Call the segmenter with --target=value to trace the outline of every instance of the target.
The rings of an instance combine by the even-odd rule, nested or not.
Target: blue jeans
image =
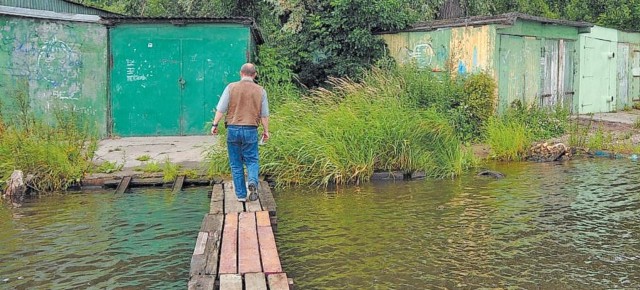
[[[235,191],[237,198],[247,198],[247,189],[245,185],[244,164],[247,168],[249,184],[253,183],[258,186],[259,164],[258,141],[258,132],[257,127],[251,126],[243,126],[229,125],[227,128],[227,146],[232,177],[235,187]]]

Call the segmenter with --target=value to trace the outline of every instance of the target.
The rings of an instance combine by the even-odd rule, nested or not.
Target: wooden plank
[[[243,203],[237,201],[237,199],[234,188],[233,182],[229,181],[224,183],[224,190],[225,196],[224,207],[225,213],[237,213],[242,212],[244,211],[244,207]]]
[[[268,281],[269,289],[272,290],[289,290],[288,278],[287,277],[285,273],[277,273],[279,274],[274,274],[268,275]]]
[[[271,227],[271,224],[269,214],[267,211],[259,211],[261,212],[256,212],[256,216],[257,224],[258,227]]]
[[[218,259],[220,251],[221,240],[223,225],[224,216],[220,214],[214,215],[208,214],[210,215],[206,215],[201,228],[201,232],[205,232],[208,233],[208,238],[204,254],[206,257],[206,263],[204,271],[205,274],[217,274],[218,264]]]
[[[220,250],[221,238],[221,232],[214,232],[209,234],[209,238],[207,244],[204,256],[206,257],[206,263],[204,269],[204,274],[211,275],[216,275],[218,268],[218,261]]]
[[[172,190],[173,193],[176,193],[182,191],[183,183],[184,185],[185,176],[178,176],[174,182]]]
[[[204,254],[205,249],[208,238],[208,233],[204,232],[199,232],[194,251],[193,255],[200,255]]]
[[[192,278],[199,275],[204,275],[206,270],[206,259],[207,259],[206,255],[202,254],[198,255],[193,255],[190,264],[190,277]]]
[[[210,206],[210,213],[213,214],[223,214],[224,212],[224,192],[223,185],[221,184],[214,184],[212,188],[212,192]]]
[[[209,275],[196,275],[198,276],[193,276],[188,283],[188,289],[191,290],[209,290],[214,289],[215,285],[215,276]]]
[[[239,223],[238,246],[238,263],[239,273],[243,274],[246,273],[253,273],[262,272],[262,269],[260,261],[260,256],[258,238],[256,228],[256,222],[255,213],[243,212],[245,213],[240,213]]]
[[[245,283],[245,289],[258,290],[267,290],[266,277],[264,273],[248,273],[244,275]]]
[[[221,232],[223,224],[224,218],[225,217],[221,214],[206,214],[203,220],[203,222],[201,226],[200,232],[206,232],[210,233],[215,232]]]
[[[130,185],[132,178],[131,176],[127,176],[123,177],[118,186],[115,193],[118,194],[122,194],[126,192]]]
[[[260,191],[260,201],[262,205],[262,208],[270,213],[270,215],[275,216],[276,214],[276,203],[270,188],[267,182],[266,181],[262,181],[261,180],[259,189]]]
[[[292,290],[296,289],[295,288],[294,281],[292,278],[288,278],[289,289]]]
[[[222,243],[220,259],[220,263],[219,274],[237,274],[237,256],[238,224],[238,217],[237,213],[230,213],[225,216],[224,229],[222,237]]]
[[[220,290],[241,290],[243,289],[242,284],[242,276],[238,274],[225,274],[220,276]]]
[[[277,249],[274,235],[270,226],[265,227],[258,227],[258,235],[259,243],[263,272],[269,274],[275,273],[279,273],[283,272],[279,256]]]

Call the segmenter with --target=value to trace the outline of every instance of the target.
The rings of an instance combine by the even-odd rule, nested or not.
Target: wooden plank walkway
[[[276,245],[274,231],[277,222],[275,200],[267,183],[262,181],[259,186],[259,199],[255,201],[238,202],[235,196],[233,181],[226,181],[221,184],[215,184],[212,190],[210,204],[210,211],[204,218],[192,257],[188,289],[251,289],[278,290],[291,289],[292,282],[283,271]]]

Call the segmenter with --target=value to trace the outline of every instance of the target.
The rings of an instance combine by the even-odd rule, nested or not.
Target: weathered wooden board
[[[126,176],[122,178],[122,179],[119,183],[117,188],[116,189],[115,193],[117,194],[121,194],[125,193],[128,189],[130,185],[132,178],[131,176]]]
[[[185,176],[178,176],[175,181],[173,185],[172,192],[175,193],[182,191],[182,188],[185,180]]]
[[[265,181],[261,181],[260,184],[259,191],[260,189],[260,200],[263,210],[269,211],[270,215],[275,216],[276,214],[276,204],[271,190],[268,184],[269,183]]]
[[[196,275],[198,276],[193,276],[190,280],[188,284],[188,289],[191,290],[209,290],[214,289],[215,285],[215,276],[209,275]]]
[[[201,228],[201,232],[205,232],[209,234],[205,252],[206,259],[205,274],[217,274],[219,253],[220,253],[221,239],[224,219],[224,215],[220,214],[214,215],[210,214],[206,215]]]
[[[194,251],[193,255],[200,255],[204,254],[206,245],[208,238],[208,233],[206,232],[199,232]]]
[[[264,273],[248,273],[244,275],[245,285],[245,289],[252,290],[267,290],[267,286],[266,277]]]
[[[210,213],[213,214],[223,214],[224,212],[224,192],[223,185],[221,184],[214,184],[212,188],[212,193],[210,205]]]
[[[285,273],[277,273],[279,274],[274,274],[268,275],[268,281],[269,289],[272,290],[289,290],[289,286],[288,279]]]
[[[224,215],[220,214],[206,214],[203,220],[201,227],[200,232],[206,232],[210,233],[215,232],[221,232],[224,220]]]
[[[262,262],[263,272],[269,274],[276,273],[283,273],[281,263],[276,245],[275,238],[273,234],[272,229],[269,225],[265,227],[258,227],[258,233],[260,252],[261,260]]]
[[[233,182],[229,181],[224,183],[225,200],[224,203],[225,209],[225,213],[236,213],[243,212],[244,210],[244,206],[242,202],[238,202],[235,192]]]
[[[221,241],[220,235],[221,231],[219,232],[214,232],[209,234],[209,238],[207,242],[206,249],[204,254],[206,258],[206,262],[204,270],[204,274],[211,275],[216,275],[218,268],[218,260],[220,251]]]
[[[256,212],[256,216],[257,224],[258,227],[270,227],[271,225],[269,214],[267,211],[259,211],[261,212]]]
[[[220,276],[220,290],[241,290],[243,289],[242,280],[242,276],[238,274],[225,274]]]
[[[224,229],[222,240],[219,274],[233,274],[238,273],[237,264],[237,252],[238,230],[238,213],[230,213],[225,216]]]
[[[193,277],[206,274],[205,271],[207,258],[205,254],[201,254],[197,255],[193,255],[190,264],[190,277],[193,278]]]
[[[258,238],[256,228],[256,224],[255,213],[243,212],[245,213],[240,213],[239,224],[238,247],[239,273],[243,274],[246,273],[253,273],[262,272],[262,269],[260,261],[260,256]]]

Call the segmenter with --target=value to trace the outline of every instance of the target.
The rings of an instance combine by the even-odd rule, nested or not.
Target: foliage
[[[163,181],[168,182],[173,181],[180,175],[181,167],[180,165],[172,163],[167,157],[164,162],[162,167],[163,177]]]
[[[148,161],[152,158],[148,155],[147,154],[139,156],[135,159],[142,162],[144,162]]]
[[[92,165],[91,161],[97,145],[96,133],[93,126],[85,121],[80,113],[74,110],[58,105],[53,106],[53,120],[47,122],[33,113],[28,96],[24,91],[20,90],[13,95],[13,101],[18,109],[18,114],[12,114],[12,118],[5,117],[4,121],[0,122],[0,176],[1,180],[7,180],[14,170],[22,170],[25,176],[31,175],[34,177],[31,186],[38,191],[54,191],[65,190],[71,185],[79,183],[85,172],[88,172]]]
[[[487,143],[490,147],[492,152],[492,157],[504,161],[519,161],[524,158],[527,150],[532,141],[531,133],[520,119],[514,118],[493,116],[489,120],[487,126]]]
[[[294,101],[300,99],[300,91],[293,83],[295,76],[292,70],[293,62],[288,59],[283,51],[277,47],[273,47],[265,44],[261,46],[258,55],[258,59],[259,81],[264,87],[267,92],[269,101],[270,108],[274,111],[282,104],[289,101]]]
[[[112,162],[106,161],[101,164],[95,168],[94,172],[110,174],[122,170],[124,164],[119,164],[116,162]]]
[[[346,79],[331,79],[332,90],[320,88],[313,91],[301,101],[285,103],[271,120],[271,138],[267,145],[260,147],[261,168],[263,173],[274,177],[281,185],[294,184],[313,184],[321,186],[332,184],[360,183],[369,180],[374,171],[401,171],[406,172],[423,171],[433,177],[449,177],[457,175],[474,163],[469,153],[463,150],[460,142],[445,116],[432,109],[418,109],[407,102],[406,88],[402,79],[392,72],[375,70],[365,74],[361,83]],[[220,145],[209,152],[210,175],[229,174],[225,150]]]
[[[419,108],[433,108],[439,112],[448,116],[451,123],[455,128],[458,135],[463,141],[471,141],[479,139],[482,135],[484,125],[490,116],[494,114],[496,99],[496,84],[492,77],[485,73],[473,74],[463,77],[458,76],[457,78],[446,72],[435,73],[430,71],[421,70],[412,65],[407,65],[400,67],[392,68],[391,72],[398,78],[403,90],[403,97],[411,104]]]
[[[633,124],[633,128],[638,129],[640,129],[640,117],[636,118],[636,119]]]
[[[158,162],[154,161],[146,163],[145,164],[137,167],[135,168],[138,170],[147,173],[151,173],[162,172],[163,170],[162,166]]]
[[[524,106],[520,101],[516,101],[512,104],[512,108],[506,112],[507,118],[517,119],[522,124],[524,124],[531,133],[534,140],[542,140],[560,136],[566,132],[568,127],[570,114],[568,109],[560,107],[546,108],[533,104],[528,107]]]

